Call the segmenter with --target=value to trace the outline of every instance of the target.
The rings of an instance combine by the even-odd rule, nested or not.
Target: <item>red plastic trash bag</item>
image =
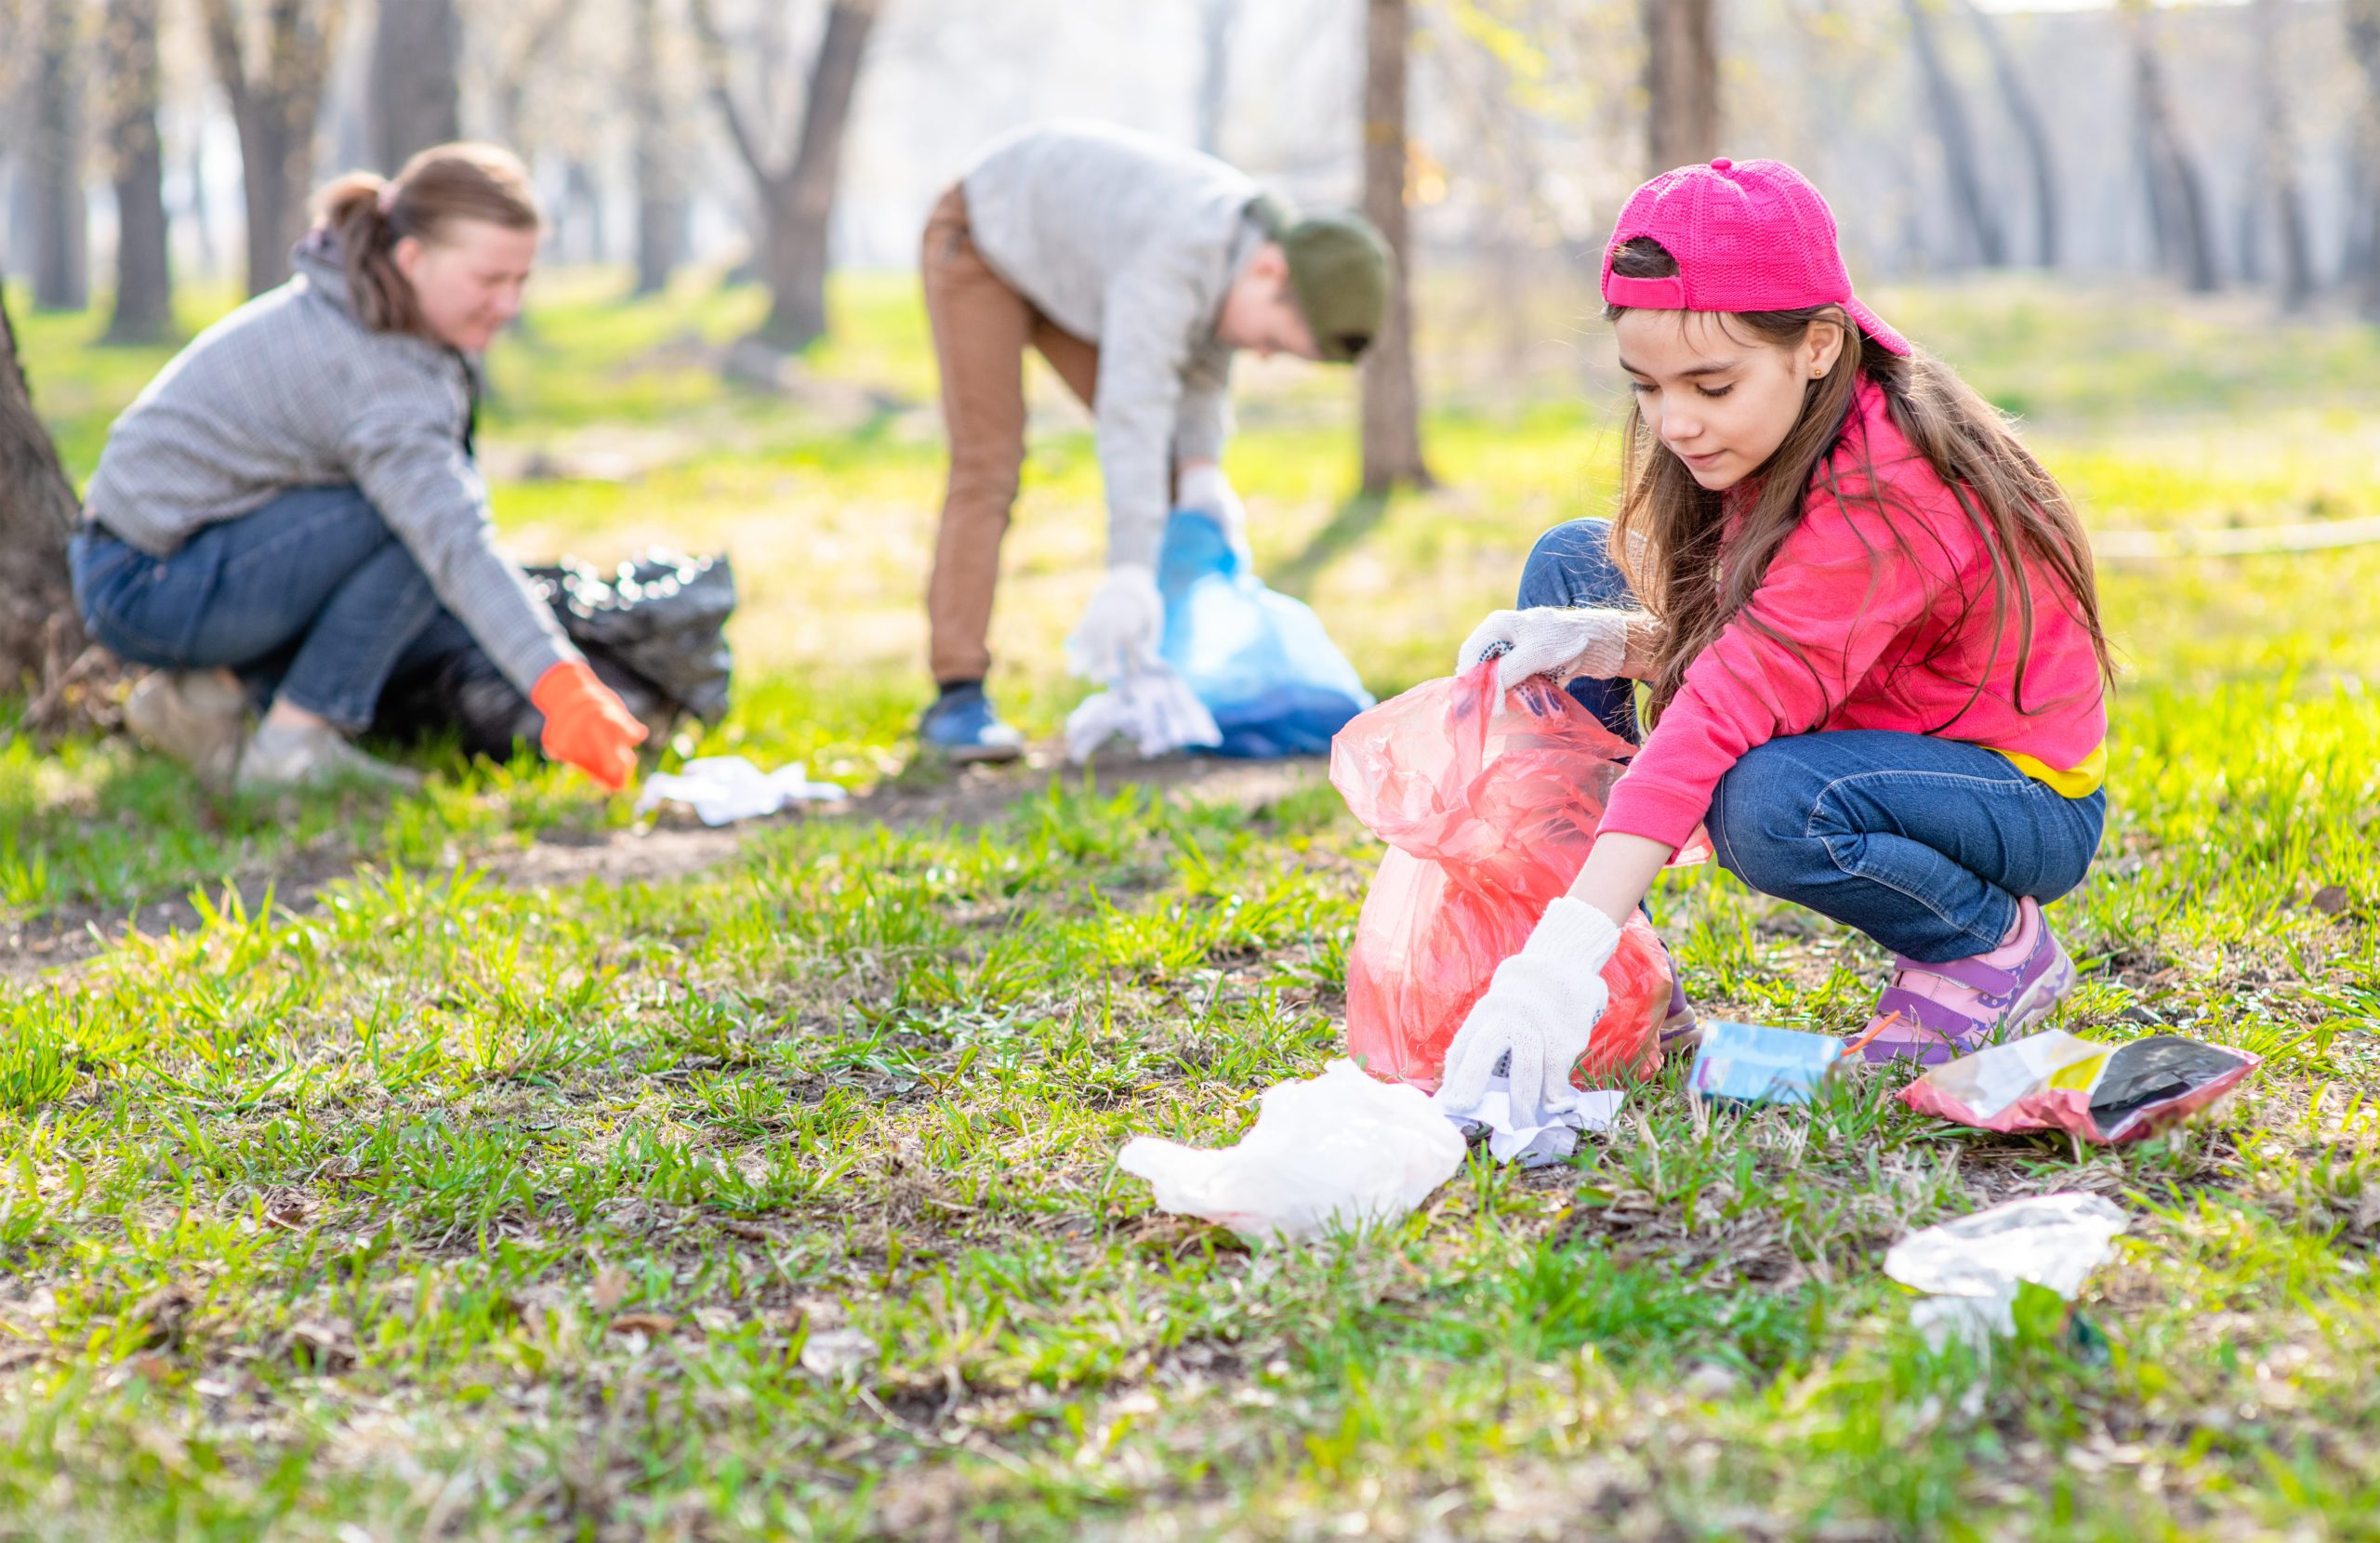
[[[1375,1075],[1435,1088],[1450,1041],[1502,960],[1519,950],[1550,901],[1567,891],[1584,863],[1607,795],[1633,750],[1549,679],[1534,679],[1499,696],[1491,659],[1463,676],[1427,682],[1355,717],[1333,741],[1330,776],[1356,817],[1390,845],[1363,906],[1347,966],[1347,1040],[1350,1055]],[[1627,1072],[1648,1076],[1659,1066],[1659,1030],[1668,1004],[1672,974],[1665,952],[1641,915],[1631,917],[1604,976],[1611,998],[1573,1081]]]

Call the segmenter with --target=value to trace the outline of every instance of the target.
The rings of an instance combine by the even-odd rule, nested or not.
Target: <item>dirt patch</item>
[[[979,766],[954,772],[890,778],[834,817],[869,819],[902,828],[928,824],[980,824],[998,818],[1018,800],[1055,785],[1072,792],[1092,787],[1112,792],[1130,785],[1151,788],[1169,798],[1236,803],[1254,808],[1325,781],[1328,764],[1319,757],[1280,761],[1252,761],[1175,756],[1144,763],[1129,755],[1099,757],[1087,769],[1066,765],[1053,749],[1038,747],[1025,760],[1006,766]]]

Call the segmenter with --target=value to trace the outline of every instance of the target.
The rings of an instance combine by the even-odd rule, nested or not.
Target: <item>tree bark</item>
[[[2275,0],[2255,0],[2256,67],[2262,183],[2268,191],[2273,237],[2280,259],[2281,299],[2285,310],[2301,311],[2312,299],[2314,285],[2305,204],[2297,176],[2281,59],[2290,7]],[[2252,228],[2261,220],[2262,211],[2250,215]]]
[[[1924,86],[1924,92],[1943,157],[1945,178],[1964,239],[1967,256],[1986,268],[1997,268],[2006,264],[2006,244],[1978,166],[1974,138],[1961,93],[1940,55],[1929,0],[1902,0],[1902,7]]]
[[[631,53],[638,64],[629,85],[633,126],[632,158],[636,192],[634,294],[644,297],[663,292],[684,256],[688,209],[681,162],[664,91],[664,74],[660,68],[661,33],[658,0],[633,0]]]
[[[48,432],[34,411],[3,296],[0,295],[0,691],[30,690],[57,673],[60,661],[74,658],[84,642],[68,576],[67,545],[81,510]]]
[[[88,305],[87,212],[84,190],[83,63],[80,58],[77,0],[46,0],[43,7],[34,48],[29,170],[34,184],[34,305],[40,310],[80,310]]]
[[[2035,264],[2043,269],[2054,269],[2058,265],[2062,233],[2056,162],[2046,124],[2019,67],[2009,50],[1999,22],[1973,0],[1964,0],[1965,10],[1984,43],[2003,101],[2025,148],[2034,212]]]
[[[2219,286],[2219,275],[2202,178],[2183,138],[2167,92],[2151,15],[2144,0],[2129,0],[2124,7],[2132,42],[2135,102],[2150,208],[2162,265],[2177,273],[2192,292],[2211,292]]]
[[[172,336],[172,292],[167,218],[163,193],[164,158],[158,125],[160,67],[157,46],[160,0],[108,0],[103,45],[110,93],[110,143],[118,220],[114,305],[106,342],[140,344],[160,342]]]
[[[251,69],[237,0],[200,0],[214,67],[231,102],[243,156],[243,185],[246,217],[246,276],[249,294],[261,293],[286,280],[289,251],[305,233],[313,178],[313,138],[343,0],[265,0],[264,59]]]
[[[2356,290],[2358,308],[2367,319],[2380,319],[2380,0],[2342,0],[2341,15],[2349,55],[2355,62],[2364,88],[2361,121],[2355,143],[2355,217],[2350,221],[2347,272]]]
[[[1366,74],[1362,101],[1363,212],[1385,239],[1395,260],[1388,311],[1381,333],[1365,351],[1359,366],[1361,399],[1361,487],[1366,495],[1382,495],[1399,483],[1427,487],[1435,483],[1423,456],[1419,426],[1419,396],[1411,338],[1411,265],[1408,191],[1408,89],[1411,24],[1408,0],[1367,0]]]
[[[368,89],[368,134],[372,161],[382,172],[393,175],[416,152],[432,146],[451,142],[460,138],[459,79],[461,27],[453,0],[378,0]]]
[[[1231,46],[1240,0],[1200,0],[1201,66],[1196,107],[1196,143],[1201,152],[1220,156],[1223,118],[1229,92]]]
[[[841,147],[867,43],[883,0],[831,0],[821,42],[813,57],[790,164],[782,167],[761,141],[760,132],[736,105],[729,78],[726,45],[707,0],[694,0],[692,11],[710,80],[710,92],[739,155],[751,176],[761,208],[760,270],[772,292],[772,310],[751,340],[787,353],[805,348],[826,333],[825,288],[830,229]]]
[[[1650,173],[1656,174],[1685,165],[1707,162],[1719,154],[1721,111],[1714,0],[1639,0],[1646,50],[1647,149]]]

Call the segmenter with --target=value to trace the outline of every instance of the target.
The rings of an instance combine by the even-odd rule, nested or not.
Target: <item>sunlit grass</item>
[[[1371,1238],[1252,1258],[1223,1233],[1158,1217],[1110,1158],[1133,1131],[1227,1141],[1263,1088],[1335,1053],[1346,947],[1376,850],[1314,772],[1202,795],[1017,771],[984,819],[821,817],[760,828],[721,865],[690,876],[536,882],[522,853],[661,845],[570,772],[411,751],[433,776],[420,798],[209,800],[180,772],[113,742],[0,745],[0,937],[99,924],[60,970],[0,974],[0,1528],[47,1537],[1388,1535],[2128,1538],[2360,1535],[2380,1483],[2371,1248],[2380,1233],[2380,1135],[2373,1114],[2380,895],[2380,555],[2373,549],[2109,573],[2105,606],[2126,664],[2111,748],[2111,825],[2094,877],[2052,916],[2090,976],[2064,1024],[2109,1039],[2170,1027],[2268,1058],[2233,1109],[2121,1154],[1951,1132],[1858,1078],[1807,1112],[1700,1113],[1668,1070],[1573,1167],[1524,1177],[1476,1160],[1418,1217]],[[560,275],[493,365],[499,517],[517,547],[610,557],[652,540],[734,551],[744,588],[734,709],[697,746],[934,798],[953,786],[901,769],[924,694],[917,604],[941,478],[922,331],[906,282],[864,274],[838,286],[842,329],[790,400],[724,384],[712,367],[759,301],[695,283],[632,305],[602,275]],[[2037,441],[2102,528],[2373,513],[2370,335],[2191,310],[2013,285],[1889,296],[1885,311],[2034,418]],[[1429,432],[1444,491],[1354,504],[1343,376],[1256,371],[1232,453],[1262,573],[1312,599],[1376,691],[1434,676],[1544,525],[1608,505],[1616,405],[1586,370],[1517,396],[1468,376],[1446,381]],[[2014,1194],[2080,1186],[2115,1196],[2135,1222],[2081,1304],[2107,1353],[2031,1311],[1990,1362],[1925,1348],[1877,1260],[1902,1231]],[[1873,946],[1703,870],[1665,880],[1656,912],[1704,1010],[1829,1030],[1862,1018],[1882,960]],[[1101,539],[1097,473],[1079,414],[1038,377],[1037,438],[997,625],[1001,700],[1043,735],[1081,691],[1056,665]],[[79,471],[156,356],[90,349],[86,318],[31,320],[34,379]],[[195,890],[199,903],[118,942],[114,922]]]

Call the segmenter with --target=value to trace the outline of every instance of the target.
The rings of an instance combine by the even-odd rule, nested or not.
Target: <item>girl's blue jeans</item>
[[[351,732],[368,726],[382,691],[390,678],[469,645],[469,632],[444,609],[410,552],[357,488],[330,486],[292,490],[237,518],[203,527],[166,558],[153,557],[126,544],[100,526],[86,524],[73,540],[69,560],[78,606],[90,635],[125,659],[167,669],[231,667],[255,689],[275,693]]]
[[[1801,904],[1866,933],[1897,954],[1931,963],[1970,956],[1997,947],[2012,929],[2019,896],[2048,902],[2079,885],[2096,851],[2105,818],[2105,791],[2072,800],[2029,776],[1993,751],[1962,742],[1907,732],[1855,730],[1811,732],[1773,740],[1750,751],[1722,778],[1706,821],[1719,864],[1754,889]],[[1519,606],[1634,606],[1625,577],[1608,555],[1608,521],[1584,518],[1555,527],[1540,538],[1524,569]],[[1642,743],[1631,680],[1580,679],[1569,687],[1573,697],[1631,743]]]

